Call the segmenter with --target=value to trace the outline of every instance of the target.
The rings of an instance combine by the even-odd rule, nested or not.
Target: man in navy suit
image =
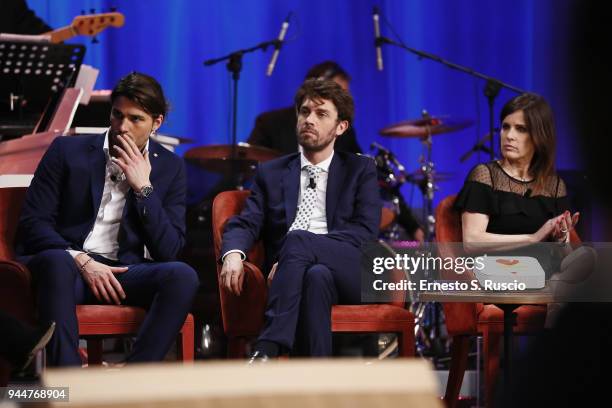
[[[240,296],[244,278],[243,261],[248,250],[257,239],[263,239],[266,252],[269,287],[265,326],[257,341],[252,359],[266,359],[291,350],[311,356],[330,356],[332,351],[331,308],[333,304],[360,304],[360,245],[377,237],[381,209],[374,161],[369,158],[333,150],[335,142],[349,127],[353,117],[353,100],[348,92],[331,80],[310,79],[304,82],[295,97],[298,142],[301,147],[300,152],[261,164],[255,177],[250,196],[242,213],[229,221],[223,236],[223,264],[221,275],[223,288]]]
[[[81,365],[78,353],[78,328],[75,305],[96,303],[136,305],[146,307],[148,311],[127,362],[159,361],[163,359],[185,319],[198,286],[197,274],[190,266],[174,261],[184,243],[185,227],[184,223],[186,183],[182,160],[148,137],[161,126],[167,111],[167,104],[161,86],[154,78],[138,73],[132,73],[121,79],[111,94],[112,106],[109,129],[105,134],[56,138],[39,164],[27,194],[18,229],[17,252],[31,271],[37,290],[38,309],[41,322],[56,321],[57,329],[47,348],[49,365]]]

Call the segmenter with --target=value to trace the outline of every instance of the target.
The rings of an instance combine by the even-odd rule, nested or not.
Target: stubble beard
[[[326,138],[322,139],[318,137],[318,132],[317,137],[313,139],[313,142],[310,142],[310,140],[305,138],[300,134],[298,134],[298,144],[302,147],[305,152],[310,152],[314,153],[322,151],[326,149],[330,144],[334,142],[335,138],[335,133],[333,130],[328,133]]]

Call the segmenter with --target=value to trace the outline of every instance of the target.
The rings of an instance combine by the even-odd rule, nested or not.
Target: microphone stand
[[[204,61],[204,66],[211,66],[221,62],[227,61],[226,67],[228,71],[232,73],[233,85],[233,90],[232,103],[233,107],[232,116],[232,128],[231,132],[232,142],[231,155],[230,159],[232,163],[232,167],[231,175],[232,181],[237,180],[235,177],[239,173],[238,168],[237,153],[237,118],[238,96],[238,87],[242,65],[242,58],[244,54],[250,53],[259,50],[265,51],[269,46],[280,47],[281,43],[277,38],[273,40],[262,42],[252,47],[238,50],[224,56]],[[237,182],[237,188],[242,189],[242,179]]]
[[[498,96],[500,89],[505,88],[520,94],[527,91],[508,84],[464,66],[453,63],[433,54],[418,50],[392,40],[386,37],[382,36],[377,40],[377,44],[384,45],[386,44],[395,46],[416,55],[420,58],[423,58],[435,61],[450,68],[463,72],[486,81],[486,85],[484,89],[484,94],[488,100],[489,116],[489,129],[490,135],[494,135],[494,108],[495,98]],[[490,143],[490,154],[491,160],[494,160],[495,144],[495,138],[491,136]]]
[[[461,156],[459,160],[461,163],[465,161],[474,153],[480,151],[490,154],[491,150],[487,147],[485,145],[486,142],[491,140],[491,136],[488,132],[486,135],[479,140],[465,153]]]

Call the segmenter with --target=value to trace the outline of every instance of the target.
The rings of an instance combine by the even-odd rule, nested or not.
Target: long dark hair
[[[113,103],[118,97],[123,96],[139,105],[140,107],[155,119],[161,115],[166,116],[169,108],[168,102],[166,100],[161,85],[152,77],[142,73],[132,72],[121,79],[111,93],[111,102]]]
[[[503,106],[500,116],[500,123],[509,115],[518,111],[523,111],[526,126],[534,146],[535,152],[530,164],[529,171],[535,178],[535,188],[541,192],[547,183],[555,174],[555,158],[556,140],[553,113],[551,108],[544,98],[536,94],[530,93],[525,93],[511,99]]]

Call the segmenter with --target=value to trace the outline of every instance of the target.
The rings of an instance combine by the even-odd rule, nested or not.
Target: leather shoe
[[[25,359],[21,365],[19,371],[25,370],[30,364],[38,352],[44,348],[50,340],[54,332],[56,326],[55,322],[51,322],[48,326],[38,329],[35,339],[34,337],[33,346],[29,350],[25,357]]]
[[[251,365],[267,363],[270,359],[268,355],[261,351],[257,350],[255,350],[255,351],[251,353],[247,362],[247,365]]]

